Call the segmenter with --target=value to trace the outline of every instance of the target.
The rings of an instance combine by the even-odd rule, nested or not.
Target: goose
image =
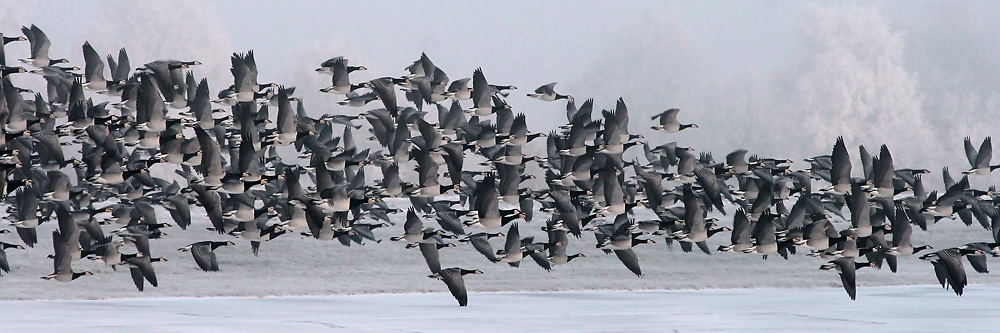
[[[808,254],[811,256],[818,256],[827,259],[831,259],[841,257],[851,257],[856,258],[860,257],[862,249],[859,249],[857,242],[858,234],[855,229],[846,229],[839,232],[840,237],[837,240],[835,245],[824,251],[815,252]],[[870,253],[872,249],[864,249],[866,253]]]
[[[30,28],[22,26],[21,30],[24,35],[30,44],[31,54],[31,58],[19,59],[21,62],[40,68],[60,63],[66,63],[70,62],[66,58],[52,59],[49,58],[49,50],[51,43],[45,33],[39,28],[33,24]]]
[[[107,55],[106,57],[111,76],[111,80],[104,90],[97,90],[97,94],[105,94],[111,96],[121,96],[125,89],[128,83],[131,68],[129,59],[125,48],[120,48],[118,55],[118,61],[116,61],[112,55]]]
[[[105,91],[113,84],[125,84],[125,81],[115,82],[110,82],[105,79],[104,74],[104,70],[105,64],[101,57],[89,42],[85,42],[82,47],[85,61],[86,64],[84,72],[84,77],[87,81],[82,85],[85,89],[93,91]]]
[[[472,94],[473,90],[468,87],[468,82],[473,79],[469,78],[463,78],[451,82],[446,91],[445,95],[451,98],[456,101],[463,100],[468,100],[472,98]]]
[[[260,85],[257,80],[258,73],[254,56],[253,49],[243,54],[234,52],[231,56],[231,72],[234,78],[234,83],[233,85],[235,97],[238,102],[251,102],[260,97],[261,86],[271,86],[269,85]]]
[[[626,215],[622,214],[617,217],[613,229],[613,233],[602,242],[595,247],[605,250],[626,250],[631,249],[634,243],[635,236],[641,234],[634,234],[633,231],[637,226],[633,220],[628,220]]]
[[[377,238],[372,231],[378,228],[384,228],[389,226],[389,223],[372,224],[368,224],[356,223],[350,227],[353,232],[354,230],[354,235],[349,235],[352,240],[359,244],[362,244],[363,239],[368,239],[380,244],[382,240]]]
[[[177,195],[173,195],[160,201],[160,205],[167,210],[173,220],[181,229],[186,230],[187,227],[191,225],[192,220],[189,201],[187,197]]]
[[[831,222],[825,219],[823,220],[819,220],[805,226],[803,230],[803,237],[805,241],[805,246],[815,251],[823,251],[831,247],[832,244],[835,244],[835,240],[839,238],[839,234]]]
[[[838,194],[844,194],[851,190],[851,164],[850,157],[845,144],[843,137],[838,137],[833,149],[833,152],[831,156],[832,164],[831,171],[830,171],[832,186],[829,190]]]
[[[709,199],[711,205],[706,204],[706,208],[710,211],[713,206],[722,214],[727,215],[722,200],[722,185],[720,185],[720,180],[712,168],[699,168],[694,170],[696,181],[702,188],[702,194]]]
[[[131,244],[147,249],[147,250],[140,250],[148,255],[148,240],[151,238],[167,235],[159,229],[166,228],[170,228],[172,225],[165,223],[151,224],[133,223],[128,226],[114,231],[111,233],[121,237],[125,240],[127,244]],[[134,222],[141,219],[133,219]]]
[[[538,100],[550,102],[562,99],[565,99],[569,101],[573,101],[573,97],[569,95],[563,95],[559,94],[554,91],[554,87],[558,82],[553,82],[548,84],[543,85],[536,89],[534,93],[527,94],[527,96]]]
[[[292,144],[300,137],[295,125],[295,114],[292,108],[292,104],[289,102],[287,90],[283,87],[279,87],[277,95],[278,97],[278,117],[276,122],[277,126],[276,131],[272,134],[268,136],[267,141],[274,145],[285,146]]]
[[[394,117],[398,117],[398,111],[395,88],[394,85],[394,79],[389,77],[384,77],[369,81],[366,86],[372,90],[382,102],[386,110]]]
[[[497,251],[498,261],[502,262],[506,262],[515,267],[523,258],[522,248],[518,225],[517,223],[512,223],[506,235],[506,241],[503,249]]]
[[[527,255],[540,267],[547,271],[552,271],[552,263],[548,260],[548,256],[543,252],[555,247],[564,245],[563,243],[555,242],[556,243],[544,242],[534,242],[534,236],[528,236],[521,239],[522,252]]]
[[[61,171],[47,171],[48,183],[48,191],[42,194],[43,199],[50,201],[54,201],[65,202],[70,200],[69,177]]]
[[[11,74],[24,73],[28,73],[29,71],[22,67],[9,67],[0,65],[0,77],[6,77],[10,75]],[[3,49],[1,48],[0,48],[1,51]]]
[[[189,188],[196,193],[197,200],[204,209],[212,225],[214,230],[221,234],[226,233],[225,226],[222,214],[223,214],[221,199],[218,193],[209,190],[203,186],[198,184],[190,184]]]
[[[5,251],[10,248],[19,249],[24,249],[24,247],[18,244],[13,244],[2,242],[0,242],[0,270],[4,273],[10,273],[10,268],[6,252]],[[4,229],[2,233],[6,233],[10,231]]]
[[[95,260],[99,260],[103,262],[114,270],[117,270],[117,265],[122,262],[122,255],[119,249],[124,245],[124,241],[112,241],[112,237],[106,237],[93,247],[94,254],[88,257],[88,259]]]
[[[3,36],[0,32],[0,68],[7,69],[6,57],[4,49],[4,46],[12,42],[21,41],[25,41],[28,39],[24,36],[10,37]]]
[[[718,252],[741,252],[753,246],[751,235],[752,232],[750,222],[744,210],[741,208],[736,210],[736,214],[733,220],[733,224],[731,236],[731,245],[723,245],[718,248]]]
[[[348,73],[356,71],[364,71],[368,69],[364,66],[346,66],[348,64],[348,60],[342,56],[338,56],[329,59],[321,63],[320,67],[316,68],[315,71],[319,73],[324,74],[333,75],[333,70],[334,66],[341,63],[345,65]]]
[[[157,279],[152,264],[153,261],[168,261],[163,258],[151,258],[141,253],[137,254],[137,255],[124,260],[122,264],[128,266],[134,284],[140,292],[144,291],[144,281],[148,281],[153,287],[158,287]]]
[[[486,116],[493,113],[493,107],[491,104],[493,94],[481,68],[477,68],[472,75],[473,87],[471,95],[471,98],[473,102],[473,107],[464,111],[478,116]]]
[[[339,59],[330,59],[334,60],[329,67],[325,66],[323,68],[330,68],[332,76],[332,85],[329,87],[321,89],[320,91],[326,93],[347,94],[362,87],[362,85],[356,84],[351,84],[349,79],[346,59],[341,58]]]
[[[439,250],[443,248],[457,246],[453,243],[419,243],[415,244],[408,244],[406,248],[418,247],[425,261],[432,274],[441,272],[441,267],[439,257]]]
[[[892,239],[891,248],[884,249],[885,259],[893,273],[897,272],[897,258],[901,256],[909,256],[924,250],[934,249],[931,245],[913,246],[911,242],[912,229],[910,222],[901,205],[896,207],[895,218],[891,223]]]
[[[463,239],[459,240],[459,242],[464,242],[471,243],[475,249],[489,260],[494,263],[498,262],[499,260],[493,250],[491,245],[488,240],[493,237],[503,237],[506,235],[500,232],[494,233],[481,232],[479,233],[473,234]]]
[[[3,78],[1,87],[3,96],[0,96],[0,101],[6,100],[6,106],[5,111],[8,112],[6,123],[3,127],[4,132],[9,134],[14,133],[23,133],[27,128],[29,123],[25,115],[25,110],[26,104],[21,97],[20,94],[8,78]]]
[[[406,220],[404,224],[404,234],[390,238],[393,241],[402,241],[410,243],[437,243],[437,240],[432,237],[436,235],[442,235],[444,232],[430,228],[424,228],[423,222],[417,214],[415,210],[411,207],[407,212]]]
[[[603,184],[603,191],[597,192],[603,194],[603,200],[605,205],[601,213],[609,215],[618,215],[626,213],[628,206],[625,202],[624,192],[614,167],[610,166],[606,166],[599,175]]]
[[[419,197],[431,199],[437,196],[445,193],[455,188],[456,184],[445,185],[441,185],[438,180],[438,172],[439,164],[434,161],[433,157],[415,148],[417,164],[416,170],[420,179],[419,187],[409,191],[410,197]]]
[[[701,200],[698,195],[694,193],[693,188],[690,183],[683,186],[683,201],[685,210],[684,219],[685,226],[683,230],[673,234],[673,238],[685,243],[697,244],[702,251],[710,255],[712,251],[708,250],[707,240],[710,236],[706,223],[704,210],[701,205]]]
[[[967,137],[964,140],[965,153],[972,168],[967,171],[964,171],[963,174],[972,175],[986,175],[1000,167],[1000,165],[989,165],[992,158],[992,145],[990,137],[985,138],[978,151],[976,150],[971,141],[971,138]]]
[[[750,166],[746,160],[746,155],[748,151],[744,149],[738,149],[726,155],[726,159],[727,171],[738,174],[746,174],[750,173]]]
[[[513,85],[500,85],[488,84],[489,90],[492,95],[499,95],[505,97],[509,96],[509,92],[504,92],[507,90],[517,90],[517,87]]]
[[[939,282],[943,288],[951,287],[958,297],[963,294],[965,286],[967,286],[968,282],[965,270],[961,260],[962,254],[958,248],[949,248],[926,254],[920,257],[921,260],[929,261],[933,264],[935,273]]]
[[[547,137],[547,134],[541,132],[533,133],[528,133],[526,121],[526,117],[524,113],[518,113],[513,122],[511,128],[509,138],[505,138],[503,143],[509,145],[522,146],[539,137]]]
[[[76,243],[69,241],[58,229],[53,232],[53,246],[55,251],[54,260],[54,273],[46,276],[41,277],[42,279],[59,281],[60,282],[70,282],[82,276],[94,275],[90,271],[74,272],[71,266],[72,256],[71,252]]]
[[[851,190],[847,199],[848,206],[851,212],[851,220],[852,228],[856,230],[858,237],[866,237],[870,236],[872,232],[871,211],[871,206],[869,202],[870,194],[864,189],[860,183],[854,182],[851,185]]]
[[[462,236],[466,235],[462,222],[455,211],[435,209],[435,217],[442,229],[458,236]]]
[[[217,248],[224,246],[232,246],[236,244],[231,241],[200,241],[179,249],[178,251],[186,252],[190,251],[197,265],[205,272],[215,272],[219,271],[219,267],[216,256],[214,252]]]
[[[659,125],[652,126],[651,129],[668,133],[675,133],[688,128],[699,128],[697,124],[682,124],[676,119],[681,109],[672,108],[651,117],[652,121],[659,119]]]
[[[567,255],[567,248],[569,241],[566,230],[551,230],[548,232],[550,241],[553,246],[549,248],[549,255],[547,258],[551,265],[561,265],[566,264],[575,259],[587,256],[583,253],[576,253],[571,255]]]
[[[754,253],[761,254],[763,259],[767,260],[768,255],[778,251],[778,246],[777,242],[776,229],[772,221],[776,217],[767,210],[754,225],[752,233],[752,237],[754,240],[753,246],[743,250],[743,253]]]
[[[280,223],[282,224],[282,228],[292,231],[303,230],[308,229],[308,223],[305,210],[307,206],[302,200],[294,196],[288,200],[282,213],[280,219]]]
[[[59,229],[62,239],[70,244],[67,249],[71,260],[79,260],[82,256],[82,249],[78,246],[80,238],[81,232],[79,227],[69,211],[70,208],[67,202],[56,202],[55,207]]]
[[[875,263],[865,262],[855,262],[855,257],[841,257],[820,266],[819,270],[836,270],[839,274],[841,278],[843,286],[851,299],[856,301],[856,270],[865,267],[875,267]]]
[[[509,203],[514,204],[518,203],[520,199],[519,188],[521,181],[520,175],[518,171],[518,165],[510,165],[503,163],[499,163],[493,166],[497,171],[500,180],[499,187],[499,200]]]
[[[940,217],[950,217],[957,211],[956,206],[963,210],[969,208],[968,204],[961,200],[964,193],[969,187],[969,181],[968,176],[963,176],[962,180],[952,185],[941,195],[937,199],[935,203],[926,208],[932,208],[927,212],[932,215]]]
[[[362,94],[357,93],[357,91],[349,91],[345,96],[345,100],[339,102],[336,104],[343,106],[358,107],[362,107],[375,100],[378,100],[378,97],[374,91],[372,91]]]
[[[879,155],[877,162],[873,164],[872,177],[870,177],[873,183],[872,185],[875,189],[874,195],[880,197],[891,198],[897,194],[896,188],[893,183],[893,179],[895,170],[893,164],[892,156],[888,148],[884,143],[880,148]]]
[[[463,277],[464,275],[475,274],[480,275],[484,273],[479,269],[470,270],[456,267],[442,269],[438,272],[427,276],[444,282],[453,296],[459,303],[462,307],[467,306],[468,300],[468,296]]]
[[[998,256],[998,249],[996,245],[991,245],[984,242],[976,242],[970,243],[958,247],[962,255],[963,254],[977,273],[989,273],[986,254],[996,257]]]
[[[261,243],[269,241],[289,232],[289,230],[285,229],[279,224],[266,225],[266,220],[258,222],[245,222],[240,225],[243,226],[250,226],[249,230],[250,234],[248,237],[244,237],[247,231],[241,232],[239,236],[249,239],[251,242],[251,249],[254,256],[258,256]],[[352,235],[354,231],[348,231],[338,230],[333,233],[331,239],[339,237],[341,235]]]
[[[475,199],[471,208],[477,212],[472,221],[466,223],[469,225],[474,225],[483,227],[489,229],[496,229],[505,226],[504,218],[499,211],[499,192],[496,186],[495,176],[491,173],[485,176],[477,185],[475,189]]]

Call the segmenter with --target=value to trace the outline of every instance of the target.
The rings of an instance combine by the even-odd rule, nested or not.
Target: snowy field
[[[960,298],[944,292],[936,285],[859,288],[858,301],[850,301],[840,288],[691,290],[687,291],[615,291],[471,293],[469,307],[459,308],[448,293],[242,298],[179,298],[49,301],[0,301],[0,319],[6,332],[53,331],[72,326],[74,332],[140,331],[147,332],[193,331],[206,332],[286,331],[395,332],[485,332],[522,330],[528,327],[537,332],[576,331],[680,332],[813,332],[817,331],[940,332],[983,332],[995,330],[1000,321],[992,310],[1000,294],[1000,286],[971,285],[969,293]]]
[[[200,218],[186,231],[175,227],[166,230],[167,237],[151,241],[152,254],[170,260],[154,264],[159,282],[159,288],[148,287],[141,293],[134,287],[127,269],[112,270],[98,261],[81,260],[73,263],[74,270],[95,273],[66,284],[39,279],[52,272],[52,261],[44,257],[52,253],[50,232],[56,227],[53,221],[39,227],[39,244],[26,250],[7,249],[12,272],[0,277],[0,300],[141,298],[149,297],[271,296],[446,292],[444,283],[425,277],[430,273],[419,251],[405,249],[404,244],[390,241],[389,237],[401,234],[403,214],[394,214],[397,225],[375,230],[375,234],[385,241],[345,247],[335,241],[323,241],[287,234],[261,245],[259,258],[252,255],[249,242],[205,230],[209,223]],[[677,245],[671,251],[659,236],[656,243],[636,247],[644,277],[640,278],[629,272],[614,255],[605,255],[595,247],[593,235],[587,232],[581,240],[571,239],[568,253],[583,252],[585,256],[547,272],[528,259],[518,269],[503,263],[492,264],[467,244],[440,250],[442,267],[480,268],[486,274],[466,277],[469,292],[610,290],[629,290],[841,287],[837,273],[817,270],[827,260],[806,256],[801,252],[787,260],[773,254],[765,262],[760,256],[728,253],[682,253]],[[937,284],[931,264],[913,257],[903,257],[896,275],[887,270],[863,269],[858,272],[859,297],[872,286]],[[913,230],[914,245],[931,244],[937,249],[991,239],[990,233],[978,226],[967,227],[956,221],[942,220],[928,232]],[[237,245],[216,250],[221,272],[207,273],[199,270],[190,255],[176,250],[195,241],[232,239]],[[520,223],[521,236],[535,235],[544,241],[546,235],[540,230],[547,215],[536,212],[532,223]],[[1000,285],[1000,274],[976,274],[966,263],[970,283]],[[713,249],[729,241],[729,233],[723,233],[708,240]],[[961,301],[979,293],[979,286],[970,286]],[[15,234],[0,235],[0,241],[19,243]],[[160,222],[170,222],[168,213],[157,206]],[[932,292],[958,299],[953,293],[938,288]],[[646,210],[637,208],[638,219],[651,218]],[[405,208],[404,201],[392,199],[390,204]],[[493,238],[494,249],[502,245],[502,239]],[[836,294],[835,300],[849,300],[846,294]],[[439,227],[433,220],[426,219],[425,226]],[[134,251],[127,246],[121,250],[127,253]],[[482,229],[466,228],[471,233]]]

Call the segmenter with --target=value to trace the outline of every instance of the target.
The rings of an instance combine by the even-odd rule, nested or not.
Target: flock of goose
[[[66,65],[69,61],[49,56],[50,40],[33,24],[16,37],[2,36],[3,44],[30,42],[30,57],[19,60],[27,67],[9,66],[1,46],[0,123],[3,131],[0,156],[0,194],[20,243],[0,242],[0,270],[10,273],[6,250],[36,246],[38,225],[54,219],[59,225],[52,235],[54,272],[41,278],[67,282],[92,273],[71,268],[78,259],[98,260],[113,267],[129,267],[135,287],[158,286],[154,267],[165,260],[150,253],[150,241],[167,236],[162,230],[175,224],[184,230],[205,216],[219,237],[231,236],[248,241],[255,256],[263,243],[289,233],[344,244],[381,241],[374,232],[391,224],[390,214],[406,214],[402,234],[391,238],[421,251],[432,277],[443,281],[462,307],[468,303],[463,277],[483,270],[441,266],[440,248],[470,245],[488,261],[517,267],[527,257],[547,270],[585,256],[568,249],[591,246],[615,254],[629,271],[641,277],[640,261],[632,248],[660,238],[687,251],[713,252],[706,241],[717,233],[730,232],[730,240],[715,251],[785,257],[805,247],[811,255],[831,260],[819,269],[838,271],[849,297],[856,298],[856,269],[886,265],[896,273],[898,258],[924,252],[942,286],[960,295],[968,282],[962,256],[979,272],[987,272],[986,255],[1000,256],[1000,218],[995,191],[970,188],[969,177],[988,174],[1000,166],[990,164],[993,148],[988,137],[977,150],[969,137],[965,142],[970,168],[958,182],[944,169],[945,192],[927,192],[922,182],[926,169],[896,168],[888,147],[883,145],[875,156],[860,146],[861,173],[853,165],[844,139],[837,139],[830,154],[808,158],[808,170],[791,170],[791,160],[750,155],[746,150],[732,151],[721,161],[675,142],[653,145],[630,131],[629,111],[623,98],[611,109],[595,113],[593,98],[578,105],[572,96],[557,93],[553,82],[526,95],[544,102],[566,101],[566,124],[549,133],[529,132],[525,114],[516,114],[505,99],[516,86],[490,84],[481,68],[469,77],[453,81],[423,53],[402,75],[352,83],[351,72],[368,70],[339,56],[323,62],[316,71],[333,77],[323,92],[346,96],[340,105],[368,109],[356,115],[308,116],[292,87],[260,82],[253,52],[231,55],[232,84],[213,95],[206,79],[197,79],[191,69],[198,61],[156,60],[133,69],[125,49],[103,59],[90,43],[83,44],[84,69]],[[913,246],[913,224],[925,231],[941,219],[955,218],[969,225],[978,222],[994,237],[934,252],[930,245]],[[197,242],[178,250],[189,251],[198,267],[207,272],[220,270],[214,249],[236,243],[226,239]],[[652,130],[671,133],[699,127],[680,122],[678,108],[654,115]],[[8,76],[38,74],[47,83],[46,95],[15,86]],[[536,211],[545,213],[546,240],[519,236]],[[536,176],[525,172],[527,164],[538,164],[546,189],[520,185]],[[158,163],[176,171],[176,180],[153,177],[148,169]],[[407,198],[412,206],[404,212],[382,200],[391,197]],[[526,156],[523,151],[532,141],[545,147],[545,156]],[[640,145],[646,161],[623,159],[624,152]],[[353,138],[367,135],[380,150],[363,149]],[[173,224],[156,220],[155,205],[169,211]],[[293,149],[302,163],[283,161],[277,153]],[[634,220],[637,208],[655,213],[656,220]],[[120,101],[95,103],[87,94],[96,93]],[[733,226],[718,226],[719,216],[731,214]],[[491,241],[493,237],[505,239],[497,251]],[[584,240],[585,233],[596,235],[596,242]]]

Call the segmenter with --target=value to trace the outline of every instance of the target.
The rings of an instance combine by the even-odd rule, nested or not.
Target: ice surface
[[[175,298],[51,301],[0,301],[0,321],[7,332],[52,331],[72,327],[73,332],[109,331],[288,332],[332,331],[353,332],[462,332],[529,331],[542,332],[573,331],[683,332],[699,331],[772,332],[852,331],[907,332],[982,332],[995,330],[1000,321],[992,310],[1000,294],[1000,287],[976,285],[964,297],[957,297],[934,285],[873,287],[859,289],[857,301],[851,301],[841,288],[692,290],[682,291],[607,291],[471,293],[469,307],[461,308],[448,293],[241,298]]]

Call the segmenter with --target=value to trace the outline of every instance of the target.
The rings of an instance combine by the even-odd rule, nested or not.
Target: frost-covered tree
[[[886,19],[873,7],[847,6],[820,7],[816,6],[807,11],[809,16],[801,37],[801,49],[791,67],[779,78],[780,100],[776,101],[779,106],[773,117],[790,141],[800,144],[800,155],[825,153],[838,136],[844,136],[848,142],[876,147],[887,143],[898,158],[897,166],[915,162],[923,154],[937,152],[921,111],[921,100],[916,90],[917,78],[907,70],[903,61],[904,43],[904,32],[892,29]]]

